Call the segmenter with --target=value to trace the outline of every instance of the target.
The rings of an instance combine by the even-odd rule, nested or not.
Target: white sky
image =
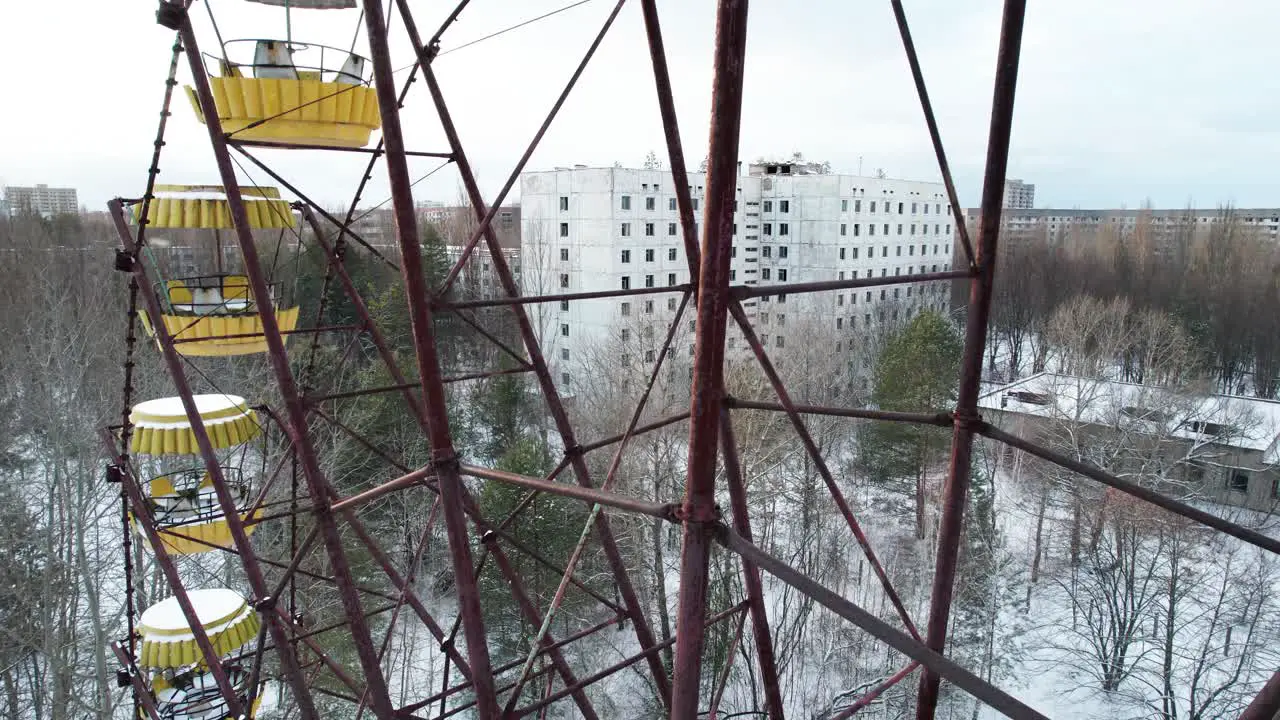
[[[1198,205],[1279,206],[1280,102],[1275,74],[1280,65],[1280,1],[1256,0],[1210,3],[1182,0],[1031,0],[1026,25],[1009,175],[1037,183],[1037,206],[1134,207],[1148,198],[1158,206]],[[0,121],[0,183],[73,185],[91,210],[114,195],[137,196],[144,184],[173,34],[154,23],[154,0],[33,2],[0,2],[0,55],[8,75]],[[884,170],[892,177],[939,178],[888,0],[757,0],[751,4],[742,158],[801,152],[845,172]],[[487,197],[494,196],[611,8],[611,0],[593,2],[437,60],[437,73]],[[529,170],[574,164],[639,166],[650,149],[666,156],[639,4],[630,0],[530,163]],[[999,0],[906,0],[907,10],[963,205],[978,203],[1000,11]],[[659,0],[688,163],[696,168],[707,144],[714,10],[712,0]],[[262,157],[325,205],[345,206],[364,166],[363,156],[312,151],[258,151]],[[180,92],[162,160],[162,183],[217,183],[207,136]],[[441,42],[444,50],[567,4],[568,0],[475,0]],[[211,0],[225,39],[284,36],[283,11],[238,0]],[[348,47],[360,13],[351,11],[294,12],[294,39]],[[403,116],[412,149],[446,150],[424,84],[411,91]],[[458,194],[456,173],[447,168],[415,189],[417,199],[453,200]],[[432,32],[454,0],[412,0],[424,36]],[[192,7],[203,51],[218,48],[204,6]],[[413,61],[401,27],[394,22],[392,52],[398,67]],[[380,166],[365,205],[388,195]],[[435,165],[421,158],[410,165],[415,178]]]

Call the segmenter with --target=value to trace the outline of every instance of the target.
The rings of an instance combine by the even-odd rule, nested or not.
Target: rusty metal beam
[[[977,403],[981,387],[981,375],[991,309],[998,240],[1014,107],[1014,101],[1026,0],[1005,0],[996,68],[982,200],[976,275],[971,281],[964,347],[956,405],[949,471],[944,489],[926,639],[929,648],[940,653],[945,649],[964,514],[970,482],[973,437],[978,423]],[[941,677],[927,666],[920,678],[917,701],[917,720],[933,720],[937,705]]]
[[[729,285],[747,33],[748,3],[744,0],[719,0],[717,14],[711,120],[703,244],[700,262],[692,376],[689,446],[686,492],[680,513],[683,524],[681,566],[671,712],[672,720],[697,720],[705,632],[711,532],[719,520],[715,482],[721,406],[724,394],[725,343],[731,300]]]
[[[549,413],[552,417],[564,448],[569,453],[576,481],[584,487],[593,487],[590,471],[581,452],[572,426],[541,351],[535,331],[523,307],[516,305],[511,308]],[[437,79],[429,61],[433,48],[422,44],[406,0],[396,0],[407,31],[424,69],[424,76],[444,132],[453,152],[463,187],[479,221],[490,215],[469,162]],[[603,550],[628,611],[638,641],[642,648],[653,648],[656,641],[606,516],[600,513],[597,518],[597,530]],[[519,297],[521,292],[507,263],[492,227],[485,227],[484,238],[489,248],[494,270],[508,297]],[[658,694],[664,705],[669,705],[670,682],[665,669],[655,653],[646,657]]]
[[[315,522],[321,527],[321,535],[344,609],[349,617],[351,633],[366,679],[372,707],[379,720],[393,720],[394,712],[378,662],[369,630],[337,527],[324,495],[325,482],[314,447],[307,433],[306,409],[293,375],[273,307],[262,299],[271,297],[259,260],[250,222],[230,156],[217,107],[190,20],[184,12],[180,32],[189,62],[195,94],[201,107],[243,261],[245,273],[257,304],[268,356],[288,417],[286,426],[313,500]],[[230,526],[239,525],[233,511],[227,519]],[[252,551],[242,549],[242,555],[251,565]]]
[[[756,565],[843,618],[848,620],[889,646],[939,673],[957,686],[1008,717],[1018,720],[1048,720],[1045,716],[922,643],[885,622],[749,542],[727,527],[722,526],[715,539],[727,548],[745,558],[751,559]]]

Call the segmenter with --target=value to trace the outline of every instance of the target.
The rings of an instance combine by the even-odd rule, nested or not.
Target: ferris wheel
[[[689,283],[600,293],[540,292],[521,284],[495,230],[499,209],[626,3],[617,0],[495,199],[483,197],[436,70],[442,44],[463,13],[490,11],[461,0],[430,37],[421,32],[407,0],[161,0],[155,19],[175,35],[145,190],[108,204],[121,244],[114,261],[130,286],[121,422],[103,432],[110,481],[121,487],[127,634],[111,646],[140,718],[227,720],[285,710],[307,720],[337,717],[609,717],[624,710],[673,717],[785,717],[785,704],[763,576],[794,589],[907,659],[831,712],[849,718],[908,677],[918,676],[917,717],[933,718],[942,678],[1013,718],[1043,715],[944,656],[972,445],[980,433],[1014,445],[981,422],[976,404],[990,302],[996,231],[968,236],[901,3],[891,2],[951,202],[966,267],[945,273],[769,285],[733,284],[729,270],[746,52],[747,0],[718,0],[710,144],[700,237],[655,0],[633,0],[640,7],[667,148]],[[971,297],[960,400],[954,413],[905,413],[797,405],[742,309],[742,301],[771,294],[821,293],[926,280],[967,282]],[[917,626],[808,428],[813,415],[938,425],[954,431],[928,619]],[[757,545],[731,417],[745,409],[782,416],[831,497],[832,515],[847,527],[885,597],[888,620],[862,608]],[[642,389],[616,388],[628,411],[616,435],[587,436],[547,363],[548,338],[533,309],[667,293],[669,331]],[[550,456],[546,473],[496,467],[450,412],[454,387],[516,375],[529,378]],[[998,227],[1025,0],[1006,0],[982,210],[985,228]],[[440,276],[433,276],[409,161],[426,158],[457,171],[468,219]],[[686,432],[682,497],[642,497],[619,490],[620,469],[637,437],[661,430]],[[367,160],[345,213],[329,211],[306,192],[307,181],[262,159],[265,151]],[[642,522],[680,535],[674,620],[667,615],[666,587],[642,587],[634,575],[655,560],[627,534]],[[693,323],[688,405],[663,418],[645,411],[678,330]],[[215,160],[202,177],[159,178],[170,124],[204,128]],[[746,400],[726,392],[725,332],[736,324],[777,402]],[[224,9],[251,1],[276,24],[270,38],[223,38]],[[400,110],[413,99],[430,107],[446,147],[408,148]],[[490,348],[484,367],[453,368],[441,336],[452,327]],[[390,184],[389,222],[377,237],[363,225],[369,182],[380,171]],[[136,397],[140,354],[156,352],[162,361],[174,394]],[[1274,551],[1277,544],[1169,499],[1141,497]],[[459,297],[460,274],[483,257],[499,296]],[[736,662],[747,668],[753,702],[731,711],[724,694]],[[504,596],[519,637],[507,647],[495,641],[494,594]],[[391,290],[375,297],[355,268],[363,262],[396,279]],[[709,587],[713,548],[735,580],[722,591]],[[567,526],[570,541],[555,558],[537,533]],[[589,3],[584,0],[508,26],[466,47]],[[1138,495],[1123,479],[1074,467],[1099,482]],[[709,674],[708,645],[714,634],[720,664]],[[612,628],[617,636],[603,653],[593,643]],[[410,51],[393,63],[391,36]],[[306,25],[328,28],[314,37],[294,37]],[[551,584],[534,588],[533,573],[551,573]],[[146,582],[147,608],[134,603]],[[512,529],[533,527],[532,542]]]

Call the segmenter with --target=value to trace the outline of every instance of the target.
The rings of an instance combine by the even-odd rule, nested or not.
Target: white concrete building
[[[76,189],[50,187],[44,184],[38,184],[33,187],[9,186],[4,187],[4,199],[9,213],[33,213],[48,217],[59,214],[77,214],[80,209],[78,202]]]
[[[749,286],[913,274],[951,269],[953,229],[949,207],[942,184],[823,173],[818,165],[758,164],[738,178],[731,283]],[[666,170],[573,167],[521,175],[523,293],[537,295],[678,286],[690,281],[672,177]],[[939,283],[930,287],[902,286],[789,297],[783,291],[743,303],[763,343],[775,354],[811,341],[814,323],[831,331],[836,353],[848,351],[856,343],[838,340],[841,334],[853,335],[884,319],[890,321],[926,306],[946,312],[948,296]],[[542,304],[535,319],[556,380],[572,395],[574,374],[585,370],[574,359],[614,338],[627,339],[638,322],[643,333],[634,359],[652,363],[671,313],[679,306],[679,292]],[[691,173],[688,181],[700,222],[705,188],[705,174]],[[730,353],[746,349],[730,335]],[[688,353],[687,336],[676,351]]]
[[[1006,179],[1004,190],[1003,207],[1013,209],[1029,209],[1034,208],[1035,184],[1025,183],[1019,179]]]

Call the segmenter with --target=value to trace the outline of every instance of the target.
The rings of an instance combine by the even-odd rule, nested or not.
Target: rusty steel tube
[[[976,276],[971,280],[969,306],[956,409],[949,471],[944,490],[943,509],[939,525],[934,577],[925,642],[931,650],[940,653],[945,649],[965,507],[970,481],[973,436],[978,422],[977,404],[992,301],[996,255],[1012,124],[1016,84],[1026,0],[1005,0],[997,61],[982,200]],[[920,678],[917,703],[917,720],[933,720],[938,699],[940,676],[927,666]]]

